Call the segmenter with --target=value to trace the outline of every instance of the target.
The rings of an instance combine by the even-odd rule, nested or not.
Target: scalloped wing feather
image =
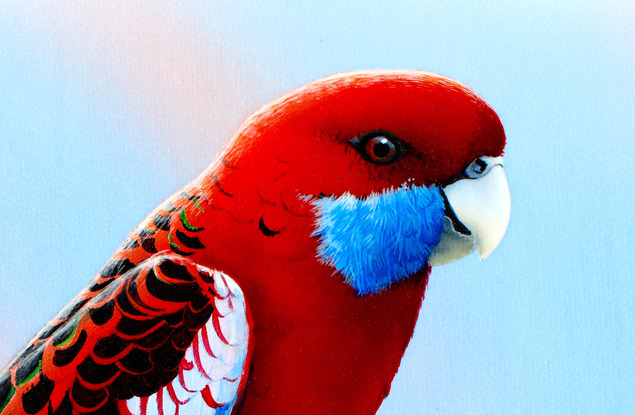
[[[158,254],[136,265],[117,267],[112,273],[117,275],[91,293],[86,289],[64,310],[43,329],[0,375],[0,414],[30,414],[34,415],[84,413],[197,414],[201,412],[222,413],[234,404],[244,382],[244,372],[248,358],[250,320],[242,292],[233,280],[221,272],[211,270],[181,256]]]
[[[236,283],[225,274],[213,271],[209,273],[214,278],[214,291],[218,294],[214,299],[214,311],[208,321],[196,334],[178,368],[178,375],[171,382],[149,397],[144,398],[134,397],[125,402],[126,409],[133,415],[158,415],[221,414],[230,413],[237,400],[240,388],[243,384],[248,353],[249,329],[246,305],[242,292]]]

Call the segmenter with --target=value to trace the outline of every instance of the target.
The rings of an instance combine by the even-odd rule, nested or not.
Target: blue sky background
[[[367,2],[307,2],[193,1],[86,2],[65,0],[57,2],[9,0],[0,5],[0,240],[0,366],[4,365],[23,344],[88,282],[134,225],[167,196],[196,176],[248,114],[285,91],[333,72],[371,68],[416,68],[446,74],[472,87],[498,111],[508,135],[505,167],[512,195],[512,217],[506,237],[496,252],[481,264],[475,256],[433,270],[415,334],[380,414],[635,414],[633,238],[634,224],[635,84],[635,6],[625,1],[439,2],[435,1]]]

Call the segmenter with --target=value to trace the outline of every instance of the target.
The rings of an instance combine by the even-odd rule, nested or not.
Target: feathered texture
[[[199,266],[199,271],[209,275],[213,280],[213,290],[216,294],[213,300],[214,311],[203,327],[196,333],[192,342],[185,352],[177,370],[177,376],[152,395],[141,397],[136,396],[118,406],[123,415],[188,415],[205,413],[209,415],[222,415],[232,413],[244,373],[248,350],[249,327],[245,301],[241,289],[228,275]]]
[[[440,190],[436,187],[403,186],[396,190],[391,189],[380,193],[373,193],[365,198],[358,198],[348,193],[338,197],[326,197],[312,201],[317,211],[317,227],[313,235],[319,237],[320,241],[318,255],[322,261],[336,268],[359,295],[374,293],[422,269],[426,264],[433,247],[439,242],[443,229],[444,205]]]
[[[505,134],[496,113],[472,91],[445,77],[419,71],[364,71],[335,75],[309,84],[264,107],[246,121],[223,152],[204,173],[166,201],[137,226],[104,267],[70,305],[48,323],[0,375],[0,414],[22,415],[143,413],[169,415],[203,407],[222,415],[235,404],[240,415],[321,414],[369,415],[376,412],[386,394],[414,329],[430,269],[426,263],[442,231],[443,203],[438,185],[459,176],[477,157],[502,155]],[[235,319],[217,276],[230,276],[242,290],[249,328],[249,348],[230,358],[235,348],[227,324]],[[353,146],[353,141],[372,131],[387,131],[403,151],[391,164],[375,164],[367,152],[376,148]],[[233,297],[234,313],[241,308]]]

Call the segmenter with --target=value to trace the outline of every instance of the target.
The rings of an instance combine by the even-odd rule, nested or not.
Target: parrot
[[[415,327],[432,267],[455,261],[475,251],[484,260],[501,242],[510,218],[511,200],[502,162],[506,138],[499,116],[480,96],[456,80],[434,73],[411,69],[405,70],[362,70],[328,75],[285,94],[250,115],[203,173],[163,202],[135,227],[89,284],[33,337],[0,374],[0,415],[116,414],[135,415],[240,414],[375,414],[387,395]]]

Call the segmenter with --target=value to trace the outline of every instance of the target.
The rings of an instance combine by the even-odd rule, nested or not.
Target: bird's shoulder
[[[119,412],[142,413],[195,413],[205,405],[216,409],[231,406],[241,386],[249,348],[250,320],[242,291],[229,275],[199,265],[188,259],[172,254],[160,253],[126,270],[91,296],[84,291],[47,325],[11,363],[0,377],[0,413],[36,413],[49,410],[60,412],[78,410],[83,413]]]

